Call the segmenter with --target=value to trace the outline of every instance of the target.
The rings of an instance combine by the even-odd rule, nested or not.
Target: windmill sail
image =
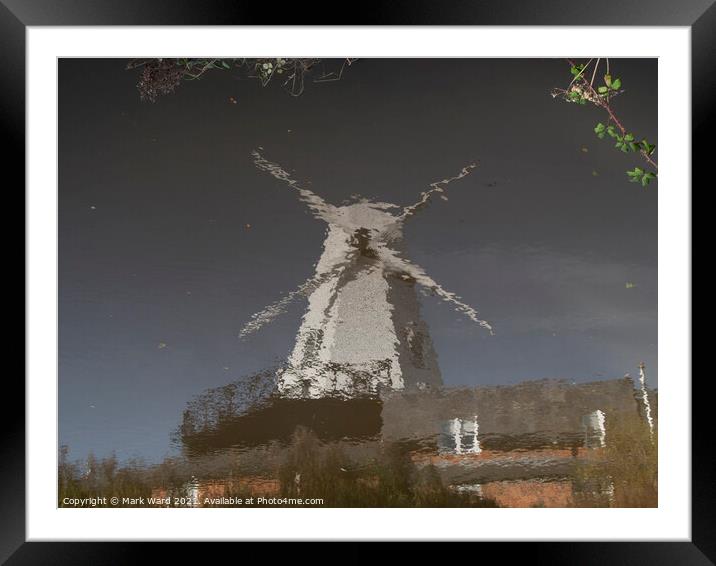
[[[383,390],[420,389],[441,386],[442,379],[427,325],[421,316],[416,287],[429,290],[469,318],[492,332],[491,326],[479,318],[477,312],[454,294],[445,290],[416,265],[401,256],[404,222],[425,205],[433,194],[443,192],[444,185],[467,175],[474,166],[465,167],[458,176],[432,184],[415,205],[403,208],[393,204],[363,200],[342,206],[331,205],[311,191],[302,187],[282,168],[256,151],[252,153],[255,165],[295,189],[316,218],[328,223],[327,234],[314,276],[286,296],[253,316],[241,331],[242,338],[269,323],[297,298],[307,297],[308,305],[286,368],[282,370],[278,380],[278,394],[293,398],[317,398],[331,396],[376,396]]]

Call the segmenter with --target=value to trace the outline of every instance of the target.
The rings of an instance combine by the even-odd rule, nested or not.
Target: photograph
[[[655,57],[565,57],[108,58],[57,57],[58,376],[57,508],[658,508],[659,383],[658,330],[659,59]]]

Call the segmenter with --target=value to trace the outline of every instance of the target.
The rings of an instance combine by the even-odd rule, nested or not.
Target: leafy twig
[[[609,118],[606,125],[599,122],[593,130],[601,140],[608,135],[616,140],[615,147],[625,153],[637,151],[648,164],[658,171],[658,163],[651,157],[656,147],[645,139],[638,143],[633,134],[628,132],[613,110],[611,103],[613,97],[623,92],[620,78],[612,79],[609,70],[609,60],[606,59],[607,72],[604,78],[604,84],[595,88],[594,82],[601,59],[599,57],[594,64],[590,81],[585,78],[585,71],[595,59],[591,59],[585,64],[577,64],[568,58],[573,78],[566,90],[557,88],[552,91],[552,97],[560,97],[568,101],[583,105],[589,102],[602,109],[608,114]],[[626,173],[632,182],[640,182],[645,186],[653,179],[657,177],[656,173],[648,172],[638,167]]]

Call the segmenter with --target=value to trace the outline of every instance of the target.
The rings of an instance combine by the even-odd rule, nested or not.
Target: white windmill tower
[[[388,203],[363,200],[340,206],[331,205],[311,191],[304,188],[277,164],[266,160],[257,150],[252,155],[255,165],[295,190],[314,216],[327,224],[327,234],[314,275],[293,291],[254,315],[241,331],[241,338],[257,330],[283,312],[292,300],[308,296],[308,305],[286,368],[278,376],[278,394],[290,398],[349,397],[380,394],[382,390],[420,389],[441,386],[442,380],[427,326],[421,317],[416,287],[438,296],[470,319],[492,333],[491,325],[479,318],[477,312],[453,293],[447,291],[426,274],[424,270],[401,255],[404,223],[429,202],[433,195],[443,193],[446,184],[469,175],[475,164],[467,166],[456,176],[433,183],[422,193],[417,203],[404,207]]]

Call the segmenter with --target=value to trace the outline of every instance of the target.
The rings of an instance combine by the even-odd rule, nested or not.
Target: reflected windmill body
[[[421,195],[417,203],[404,207],[389,203],[364,200],[340,206],[332,205],[302,186],[277,164],[265,159],[257,150],[252,155],[255,165],[291,187],[317,218],[327,224],[326,238],[314,275],[293,291],[253,316],[241,331],[242,338],[259,329],[284,311],[293,300],[307,296],[308,305],[286,366],[278,374],[277,393],[286,398],[308,398],[378,396],[384,391],[436,388],[443,384],[437,358],[425,321],[421,318],[417,290],[432,293],[447,302],[474,322],[492,332],[490,325],[479,318],[477,312],[428,276],[423,269],[402,256],[403,226],[450,182],[465,177],[476,165],[466,167],[456,176],[433,183]]]

